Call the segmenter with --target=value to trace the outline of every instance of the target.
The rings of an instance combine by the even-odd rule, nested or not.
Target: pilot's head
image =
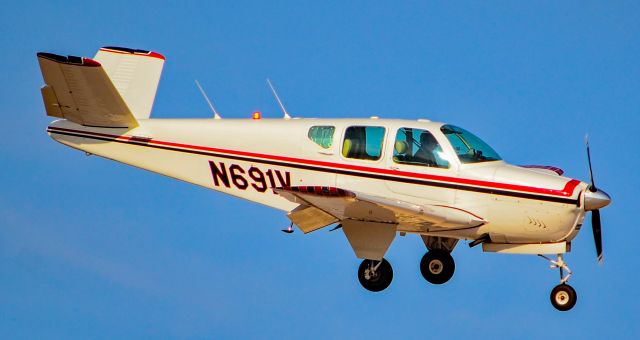
[[[433,136],[428,132],[423,132],[420,137],[420,141],[422,148],[424,148],[428,150],[432,150],[436,148],[437,144],[437,142]]]

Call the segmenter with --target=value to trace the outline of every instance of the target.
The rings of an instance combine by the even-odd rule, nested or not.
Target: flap
[[[305,233],[305,234],[316,230],[332,224],[338,222],[338,219],[315,207],[305,205],[301,205],[287,214],[288,218]]]

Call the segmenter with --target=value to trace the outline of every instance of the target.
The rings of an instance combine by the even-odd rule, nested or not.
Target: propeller
[[[591,211],[592,213],[592,220],[591,222],[594,239],[598,261],[599,264],[602,264],[603,257],[602,252],[602,237],[601,222],[600,213],[599,209],[595,209]],[[588,189],[592,193],[597,193],[598,191],[597,187],[596,187],[592,169],[592,166],[590,154],[590,149],[588,135],[586,135],[585,140],[587,153],[590,177],[591,184]]]

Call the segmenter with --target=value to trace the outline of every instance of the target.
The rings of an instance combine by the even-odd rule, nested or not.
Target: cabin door
[[[457,170],[453,164],[447,160],[447,155],[443,152],[440,141],[436,137],[439,131],[431,131],[421,128],[401,127],[394,131],[389,131],[388,138],[388,146],[386,157],[387,169],[391,170],[390,174],[392,178],[386,181],[387,188],[395,194],[407,196],[407,200],[416,202],[415,198],[422,202],[431,203],[453,204],[455,197],[455,192],[446,179],[455,176]]]

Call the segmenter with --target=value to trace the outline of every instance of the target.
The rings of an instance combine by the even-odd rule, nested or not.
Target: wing
[[[411,226],[417,231],[435,228],[476,227],[486,223],[484,219],[464,210],[442,205],[418,205],[402,201],[364,194],[332,187],[320,187],[299,186],[284,188],[275,188],[275,192],[300,206],[288,213],[288,216],[305,234],[340,221],[345,235],[358,258],[377,260],[381,260],[395,237],[398,225]]]
[[[48,53],[37,53],[38,58],[45,83],[41,90],[47,114],[54,117],[64,118],[82,125],[106,127],[136,127],[138,123],[104,70],[101,64],[91,59],[71,56],[67,57]]]
[[[427,227],[444,228],[476,227],[487,223],[484,219],[470,212],[454,207],[443,205],[420,205],[393,199],[381,197],[330,187],[299,186],[287,188],[275,188],[277,193],[291,201],[300,205],[287,215],[303,232],[307,233],[337,222],[347,220],[354,220],[397,225],[401,224],[415,227],[419,230]]]

